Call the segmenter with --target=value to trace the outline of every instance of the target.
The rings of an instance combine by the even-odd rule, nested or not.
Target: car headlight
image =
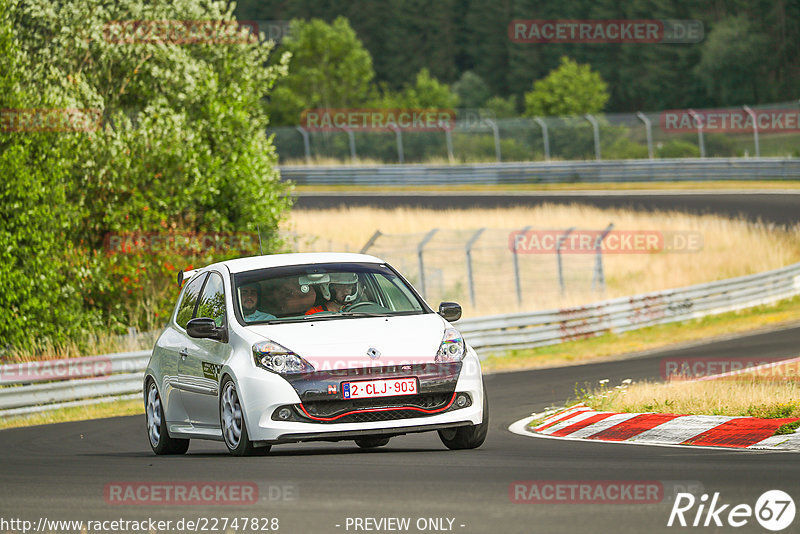
[[[252,348],[255,364],[259,367],[280,374],[292,374],[312,372],[315,370],[313,366],[296,354],[281,345],[270,340],[266,340],[254,344]]]
[[[445,330],[441,344],[436,356],[436,362],[457,362],[462,360],[465,354],[465,344],[460,332],[456,328],[448,327]]]

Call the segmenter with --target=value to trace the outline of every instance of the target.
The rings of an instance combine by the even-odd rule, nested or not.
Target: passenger
[[[272,290],[268,293],[269,297],[269,302],[268,309],[282,317],[290,316],[303,315],[308,308],[313,305],[316,297],[315,292],[311,290],[309,285],[300,286],[297,275],[290,277],[273,280]]]
[[[276,319],[276,316],[259,310],[258,306],[261,300],[260,295],[260,285],[257,283],[251,283],[240,286],[240,299],[243,316],[246,322],[256,322]]]

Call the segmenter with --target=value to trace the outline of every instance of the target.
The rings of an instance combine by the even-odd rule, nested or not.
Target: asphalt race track
[[[675,483],[720,493],[721,503],[755,505],[757,497],[767,490],[781,489],[800,500],[800,456],[794,453],[721,450],[577,442],[517,436],[506,430],[510,423],[574,395],[575,388],[607,378],[613,386],[625,378],[658,380],[661,359],[669,357],[737,356],[790,357],[799,355],[800,327],[652,353],[627,360],[485,376],[491,410],[491,431],[484,446],[475,451],[447,451],[434,433],[396,437],[385,448],[363,452],[351,442],[275,446],[268,457],[231,458],[221,443],[194,441],[186,457],[155,457],[146,439],[144,415],[0,431],[0,532],[21,532],[2,525],[2,519],[52,520],[145,519],[149,517],[167,520],[231,517],[279,518],[279,533],[397,532],[346,528],[348,518],[410,517],[412,527],[398,532],[523,533],[575,532],[580,533],[643,533],[676,531],[709,532],[767,532],[751,518],[745,527],[667,528],[672,496],[657,504],[512,504],[508,486],[518,480],[561,481],[602,480]],[[262,500],[250,506],[131,506],[107,503],[104,492],[108,484],[133,481],[154,482],[199,481],[255,482]],[[753,200],[753,213],[782,224],[796,220],[800,198],[775,195]],[[443,527],[418,530],[416,521],[443,518]],[[797,532],[798,519],[784,532]],[[747,208],[742,197],[735,210]]]

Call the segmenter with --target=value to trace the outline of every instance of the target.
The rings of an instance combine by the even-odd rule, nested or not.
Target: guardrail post
[[[341,129],[347,133],[349,142],[351,160],[354,164],[357,159],[355,143],[353,131],[348,127],[342,127]]]
[[[590,114],[585,114],[585,118],[590,122],[593,128],[594,140],[596,161],[601,161],[601,154],[599,134],[599,125],[596,119]]]
[[[473,244],[478,240],[480,236],[485,230],[485,228],[481,228],[475,232],[465,245],[465,252],[468,283],[470,298],[473,307],[476,305],[475,300],[474,281],[473,276],[471,252]]]
[[[490,125],[493,131],[494,140],[495,146],[496,158],[497,162],[502,162],[501,151],[501,147],[500,143],[499,130],[496,123],[490,119],[484,119],[485,122]]]
[[[565,294],[565,285],[563,273],[563,267],[562,263],[561,250],[564,243],[569,235],[576,227],[570,227],[558,240],[556,250],[559,282],[562,298]]]
[[[311,164],[310,146],[310,142],[308,133],[305,129],[300,126],[296,126],[296,129],[299,131],[303,138],[304,144],[304,150],[306,162],[307,164]]]
[[[420,276],[420,291],[423,297],[427,296],[426,295],[426,289],[424,268],[423,253],[424,248],[427,243],[431,240],[438,230],[436,227],[426,234],[422,241],[418,245],[417,249],[418,257],[418,264]]]
[[[608,234],[613,228],[615,224],[611,223],[595,241],[595,268],[592,281],[592,291],[599,287],[601,292],[605,292],[605,283],[602,259],[602,242]]]
[[[646,131],[646,137],[648,149],[648,156],[650,160],[654,160],[654,155],[652,135],[652,124],[650,120],[641,112],[637,110],[636,115],[645,125]]]
[[[391,124],[387,126],[395,132],[396,136],[398,156],[398,162],[402,164],[404,161],[404,151],[403,147],[402,134],[400,129],[395,124]]]
[[[550,153],[549,138],[548,129],[546,124],[541,118],[535,117],[537,118],[532,119],[541,127],[542,131],[543,140],[545,157],[545,161],[550,161]]]
[[[706,154],[705,149],[703,133],[703,123],[702,118],[692,109],[688,110],[690,116],[694,119],[697,125],[698,135],[698,140],[700,152],[700,157],[705,158]]]
[[[748,105],[743,106],[744,111],[748,114],[753,122],[753,129],[755,149],[755,154],[757,158],[760,157],[760,153],[759,138],[758,130],[757,119],[754,112]]]
[[[376,230],[375,232],[369,239],[365,244],[360,251],[361,254],[365,254],[369,248],[373,246],[375,242],[382,234],[379,230]]]
[[[517,241],[515,238],[513,249],[513,263],[515,282],[515,286],[518,304],[520,307],[522,304],[521,280],[520,277],[518,260],[517,245]],[[528,230],[530,230],[531,226],[525,226],[521,231],[522,235],[526,234]]]

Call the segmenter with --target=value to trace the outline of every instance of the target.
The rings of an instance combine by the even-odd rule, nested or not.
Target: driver
[[[352,305],[357,300],[359,291],[358,278],[357,273],[329,273],[329,282],[319,285],[322,296],[325,300],[321,305],[315,306],[306,311],[304,315],[310,315],[322,312],[340,312],[345,306]]]
[[[242,314],[246,322],[251,322],[264,321],[276,319],[276,316],[262,311],[257,308],[260,301],[260,285],[257,283],[251,283],[243,285],[239,288],[240,294],[240,299],[242,310]]]

